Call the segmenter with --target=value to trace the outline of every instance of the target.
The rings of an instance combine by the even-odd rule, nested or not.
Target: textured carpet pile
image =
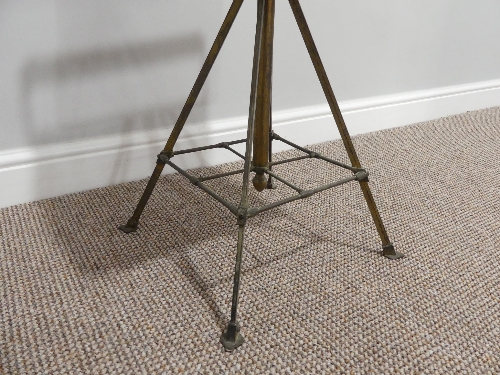
[[[0,374],[264,374],[500,374],[500,106],[352,138],[363,166],[370,171],[370,185],[393,245],[407,257],[393,262],[380,255],[381,245],[358,184],[354,182],[272,210],[249,220],[246,232],[239,314],[245,344],[232,353],[225,352],[218,341],[229,316],[237,235],[236,219],[225,208],[177,174],[162,177],[143,215],[138,232],[126,235],[116,229],[130,217],[147,181],[124,184],[7,208],[0,210]],[[276,172],[305,188],[349,176],[344,170],[319,161],[310,160],[276,168]],[[236,204],[239,200],[241,176],[232,176],[209,184]],[[291,190],[279,183],[277,190],[251,194],[256,206],[290,195]],[[310,146],[334,159],[348,161],[340,141]],[[227,171],[239,166],[235,163],[193,171],[200,175]],[[279,158],[300,155],[298,151],[286,151]]]

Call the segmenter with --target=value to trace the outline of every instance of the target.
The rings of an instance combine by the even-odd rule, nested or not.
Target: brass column
[[[268,167],[269,161],[269,149],[271,120],[272,63],[274,30],[275,0],[258,0],[262,2],[263,12],[263,21],[260,45],[261,49],[259,53],[259,66],[257,86],[257,90],[254,137],[253,148],[253,165],[256,175],[252,181],[254,186],[257,191],[263,191],[267,186],[267,177],[263,174]]]

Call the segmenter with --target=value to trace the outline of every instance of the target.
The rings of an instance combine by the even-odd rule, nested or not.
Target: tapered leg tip
[[[393,254],[382,254],[387,258],[392,260],[399,259],[404,257],[406,256],[402,253],[395,251],[395,253]]]
[[[391,244],[383,246],[383,256],[389,259],[393,260],[403,258],[405,255],[402,253],[395,250],[393,245]]]
[[[234,351],[238,347],[243,344],[244,340],[243,336],[239,332],[239,327],[233,323],[229,323],[227,330],[221,336],[220,341],[226,351]]]
[[[226,351],[232,352],[233,351],[238,347],[243,344],[244,340],[243,336],[239,333],[237,333],[235,339],[229,339],[223,334],[220,339],[221,344],[222,344]]]
[[[125,224],[127,225],[122,225],[118,227],[118,229],[125,233],[131,233],[137,231],[137,225],[133,225]]]

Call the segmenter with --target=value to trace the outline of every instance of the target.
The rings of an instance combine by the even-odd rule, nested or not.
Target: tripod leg
[[[271,109],[269,112],[269,133],[268,140],[269,138],[268,145],[268,160],[270,164],[272,161],[272,148],[274,137],[273,139],[272,120],[272,83],[269,83],[270,87],[270,92],[269,99],[270,103],[269,106]],[[266,188],[269,189],[276,189],[276,185],[273,181],[273,177],[269,174]],[[272,165],[269,165],[268,169],[272,172]]]
[[[272,161],[272,151],[273,137],[272,124],[272,120],[270,120],[270,125],[269,144],[269,163],[273,162]],[[274,183],[271,174],[270,176],[269,174],[266,188],[269,189],[276,189],[276,184]],[[272,171],[272,167],[273,166],[269,165],[269,171]]]
[[[125,225],[120,226],[119,229],[125,233],[133,232],[137,230],[139,219],[154,189],[164,167],[165,162],[163,161],[165,157],[170,158],[173,156],[173,148],[188,117],[205,82],[208,75],[218,55],[244,0],[234,0],[221,27],[201,70],[189,95],[179,116],[167,142],[157,162],[156,166],[144,192],[132,216]]]
[[[234,280],[232,301],[231,316],[226,332],[222,334],[220,341],[227,351],[232,351],[242,344],[244,340],[242,335],[239,332],[239,326],[236,320],[237,318],[237,311],[239,292],[243,246],[245,223],[239,225],[237,250]]]
[[[164,163],[157,162],[156,166],[149,180],[145,190],[132,216],[125,225],[118,226],[122,232],[127,233],[135,232],[137,230],[138,224],[139,219],[152,193],[161,174],[164,167]]]
[[[179,135],[191,111],[200,92],[224,42],[236,17],[243,2],[243,0],[234,0],[220,29],[194,85],[169,138],[164,150],[167,154],[171,153]]]
[[[220,341],[226,350],[232,351],[243,343],[243,338],[239,332],[239,327],[237,321],[237,311],[242,259],[244,232],[247,219],[247,210],[249,206],[248,199],[248,193],[251,167],[251,163],[253,143],[253,137],[256,120],[256,114],[258,90],[257,89],[260,66],[259,62],[261,56],[263,28],[265,14],[265,10],[269,4],[268,2],[273,0],[258,0],[256,33],[255,42],[251,89],[247,136],[241,199],[238,211],[238,223],[239,229],[233,290],[231,314],[231,318],[226,331],[221,336]]]
[[[289,0],[290,5],[303,38],[320,82],[336,123],[345,147],[353,167],[360,168],[360,163],[340,110],[315,44],[298,0]],[[405,255],[396,251],[389,239],[388,235],[384,226],[372,195],[367,180],[363,181],[359,181],[361,189],[382,242],[383,251],[383,255],[391,259],[398,259]]]

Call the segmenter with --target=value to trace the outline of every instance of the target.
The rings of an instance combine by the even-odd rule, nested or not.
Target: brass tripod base
[[[227,208],[237,217],[238,231],[238,240],[233,287],[231,318],[226,331],[219,339],[226,351],[233,351],[243,343],[244,339],[236,322],[240,283],[244,230],[247,220],[263,212],[291,202],[352,181],[358,181],[380,238],[383,245],[383,255],[390,259],[398,259],[404,257],[402,253],[396,252],[389,239],[368,184],[368,172],[362,168],[315,44],[298,0],[288,0],[338,129],[350,161],[350,165],[336,161],[288,141],[275,134],[272,128],[271,88],[272,84],[272,65],[275,0],[257,0],[257,19],[247,135],[245,139],[178,151],[174,151],[174,147],[238,12],[244,0],[232,0],[231,6],[177,121],[163,150],[158,157],[156,166],[133,215],[126,224],[119,227],[122,232],[127,233],[135,232],[141,215],[162,172],[164,166],[168,165],[185,177],[194,185],[200,188]],[[287,163],[311,158],[319,159],[351,171],[352,176],[311,189],[303,189],[273,173],[270,168],[274,165]],[[223,147],[244,159],[244,169],[209,176],[197,177],[190,174],[169,160],[176,155],[205,150]],[[253,171],[256,175],[252,182],[257,191],[275,188],[274,179],[294,190],[296,194],[260,207],[250,207],[249,192],[250,175]],[[238,206],[224,199],[202,182],[210,180],[234,175],[243,172],[241,201]],[[306,154],[298,157],[272,162],[272,140],[279,140]],[[246,142],[245,156],[229,146]]]
[[[238,347],[243,344],[244,340],[243,336],[239,332],[239,327],[234,323],[229,323],[228,326],[227,331],[221,335],[220,342],[224,347],[226,351],[234,351]]]
[[[402,253],[395,250],[393,245],[391,244],[383,246],[383,251],[382,255],[387,258],[393,260],[403,258],[405,255]]]

